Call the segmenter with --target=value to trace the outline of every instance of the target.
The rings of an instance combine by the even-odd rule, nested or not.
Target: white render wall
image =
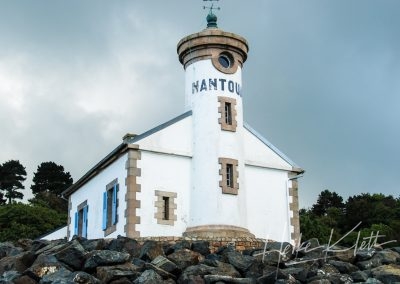
[[[281,170],[277,170],[268,168],[264,168],[256,166],[246,165],[245,172],[247,184],[246,188],[247,192],[248,224],[248,228],[257,238],[272,239],[278,241],[286,241],[290,242],[291,238],[291,227],[289,221],[290,216],[288,190],[288,172]]]
[[[104,231],[102,230],[103,208],[103,192],[107,190],[105,186],[117,178],[119,185],[119,190],[118,194],[119,204],[117,211],[118,217],[118,221],[116,225],[116,231],[109,235],[107,235],[107,238],[114,238],[120,235],[124,235],[125,215],[126,204],[125,199],[126,188],[125,181],[127,172],[125,168],[125,164],[127,160],[127,154],[123,154],[115,161],[104,169],[71,195],[72,208],[68,215],[71,217],[70,232],[70,239],[73,236],[75,223],[74,215],[77,210],[77,206],[86,200],[89,207],[88,216],[87,239],[104,238]]]
[[[243,151],[243,118],[242,97],[235,92],[230,92],[226,83],[223,91],[219,83],[217,89],[209,88],[209,79],[224,79],[228,82],[232,81],[242,86],[240,66],[234,74],[225,74],[217,70],[213,65],[211,59],[196,61],[185,68],[185,78],[186,108],[193,110],[193,162],[192,167],[193,185],[190,203],[190,219],[187,227],[206,225],[230,225],[242,227],[246,227],[246,197],[243,191],[244,185],[244,174]],[[218,161],[219,157],[235,159],[239,161],[238,169],[239,173],[239,195],[223,194],[219,184],[221,177],[219,173],[220,165]],[[223,131],[218,121],[221,115],[218,111],[219,104],[218,96],[228,97],[236,100],[237,122],[237,132]],[[202,79],[206,80],[207,89],[200,91]],[[193,92],[193,82],[198,82],[198,91]]]
[[[189,212],[189,198],[191,186],[191,157],[158,153],[143,150],[141,153],[141,160],[138,161],[138,167],[141,168],[141,177],[138,178],[138,182],[141,186],[141,192],[137,192],[137,198],[141,203],[140,209],[137,209],[137,216],[140,216],[140,224],[135,227],[140,233],[140,237],[153,236],[181,236],[186,229]],[[175,222],[174,226],[157,224],[157,219],[153,216],[156,212],[155,201],[156,201],[155,190],[158,190],[177,193],[177,197],[175,201],[177,204],[176,214],[178,218]]]

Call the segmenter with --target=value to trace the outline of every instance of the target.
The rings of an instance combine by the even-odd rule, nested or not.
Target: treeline
[[[64,167],[53,162],[44,162],[39,165],[33,177],[31,187],[33,198],[29,199],[29,204],[24,204],[20,202],[24,197],[23,193],[25,189],[24,183],[27,174],[24,166],[17,160],[11,160],[0,164],[0,241],[11,241],[23,238],[35,238],[52,230],[66,224],[67,216],[68,203],[60,194],[74,182],[70,173],[65,171]]]
[[[332,232],[332,239],[331,244],[343,238],[339,245],[353,246],[359,239],[359,244],[365,238],[373,237],[373,240],[377,234],[384,236],[378,238],[376,242],[381,243],[393,240],[400,240],[400,198],[395,198],[391,195],[362,193],[362,194],[351,196],[344,202],[342,197],[336,193],[328,190],[324,190],[319,195],[317,201],[310,209],[300,209],[300,226],[302,234],[302,240],[307,240],[311,238],[317,238],[322,243],[327,244]],[[398,242],[390,244],[398,246]]]

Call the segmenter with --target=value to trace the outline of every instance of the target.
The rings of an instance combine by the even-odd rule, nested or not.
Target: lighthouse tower
[[[185,87],[186,109],[192,111],[193,122],[192,129],[193,140],[192,175],[192,184],[190,190],[190,207],[188,226],[184,235],[189,236],[220,236],[237,237],[252,236],[247,227],[246,191],[244,178],[243,119],[242,91],[242,69],[248,53],[248,43],[242,36],[220,30],[217,26],[217,18],[211,10],[207,17],[207,28],[200,32],[184,37],[178,44],[177,48],[179,59],[185,70]]]

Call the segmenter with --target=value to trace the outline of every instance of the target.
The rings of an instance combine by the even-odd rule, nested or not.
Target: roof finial
[[[209,9],[209,12],[206,19],[207,19],[207,28],[217,28],[217,17],[213,12],[213,10],[219,10],[222,8],[218,7],[214,7],[214,3],[212,3],[211,6],[203,6],[203,9]],[[202,0],[205,1],[220,1],[218,0]]]

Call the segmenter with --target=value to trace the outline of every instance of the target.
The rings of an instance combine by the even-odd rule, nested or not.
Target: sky
[[[127,132],[139,134],[184,112],[184,71],[177,58],[176,45],[182,37],[205,29],[207,12],[202,6],[209,4],[200,0],[145,1],[127,0],[64,0],[0,0],[0,163],[13,159],[19,160],[29,173],[25,185],[28,189],[34,173],[42,162],[53,161],[64,166],[75,181],[122,142],[122,138]],[[216,12],[220,29],[239,34],[247,39],[250,47],[249,56],[243,68],[243,100],[245,121],[307,172],[299,181],[300,207],[307,208],[316,202],[319,193],[326,189],[336,192],[344,198],[361,193],[382,193],[399,197],[400,133],[400,0],[254,0],[250,1],[222,0],[216,4],[222,8]]]

